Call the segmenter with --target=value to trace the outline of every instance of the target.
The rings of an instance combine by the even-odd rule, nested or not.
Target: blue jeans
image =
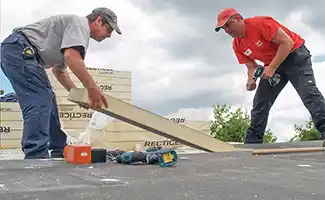
[[[18,33],[13,33],[6,38],[1,44],[1,67],[5,75],[11,83],[14,90],[18,97],[19,102],[23,117],[23,134],[21,142],[22,150],[25,155],[25,159],[35,159],[50,158],[49,151],[50,149],[54,153],[61,153],[66,144],[67,136],[61,129],[55,95],[45,70],[41,66],[37,57],[25,58],[23,55],[23,51],[25,47],[31,47],[36,50],[22,34]]]

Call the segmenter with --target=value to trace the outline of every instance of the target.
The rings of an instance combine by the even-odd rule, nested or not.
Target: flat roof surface
[[[229,153],[194,154],[182,155],[177,165],[170,168],[163,168],[157,165],[125,165],[113,163],[106,163],[86,165],[72,165],[63,161],[29,160],[0,160],[0,199],[29,200],[29,199],[48,200],[68,199],[73,200],[87,199],[98,200],[126,200],[130,199],[149,200],[170,200],[195,199],[199,200],[208,199],[247,200],[272,200],[276,199],[295,200],[324,200],[325,194],[325,153],[308,153],[254,156],[249,152],[233,152]]]

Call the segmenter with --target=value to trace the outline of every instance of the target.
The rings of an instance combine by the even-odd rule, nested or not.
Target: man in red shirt
[[[253,107],[251,113],[251,123],[245,138],[245,143],[263,143],[263,138],[267,124],[270,109],[279,94],[289,80],[293,86],[311,115],[315,126],[325,140],[325,101],[323,96],[316,86],[315,80],[312,68],[311,56],[310,51],[306,48],[304,40],[296,33],[292,31],[269,16],[258,16],[244,19],[238,11],[232,8],[225,8],[218,13],[217,20],[217,25],[215,29],[217,32],[221,29],[234,38],[232,46],[239,64],[245,64],[247,68],[247,80],[246,89],[249,91],[255,90],[256,84],[253,74],[258,65],[256,59],[264,64],[264,68],[253,102]],[[279,83],[273,87],[269,84],[268,80],[276,73],[280,74],[281,79]]]

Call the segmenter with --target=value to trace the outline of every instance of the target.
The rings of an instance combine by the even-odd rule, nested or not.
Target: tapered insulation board
[[[227,143],[214,138],[207,134],[178,123],[173,122],[166,118],[148,111],[141,108],[118,99],[111,96],[107,94],[105,94],[109,104],[108,108],[104,108],[96,110],[97,111],[130,124],[159,135],[173,140],[178,141],[184,144],[197,149],[209,152],[227,152],[235,150],[233,146]],[[69,94],[68,99],[70,101],[84,106],[88,106],[88,94],[86,89],[77,88],[71,90]]]

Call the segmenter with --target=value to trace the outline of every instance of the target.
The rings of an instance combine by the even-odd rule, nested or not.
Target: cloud
[[[323,62],[325,61],[325,54],[323,55],[314,56],[313,61],[314,62],[316,63]]]

